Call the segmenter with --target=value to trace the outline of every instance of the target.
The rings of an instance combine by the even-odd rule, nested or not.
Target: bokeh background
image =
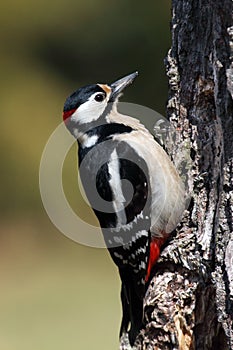
[[[0,59],[1,68],[0,93],[1,126],[0,130],[1,180],[0,225],[0,350],[28,350],[97,349],[106,350],[118,348],[118,334],[121,317],[120,298],[120,282],[116,269],[105,250],[85,247],[73,242],[61,234],[51,223],[44,210],[40,197],[38,182],[38,170],[43,149],[50,135],[60,122],[64,100],[75,89],[84,84],[99,82],[110,82],[136,70],[140,73],[133,86],[126,91],[123,101],[132,102],[150,107],[164,115],[167,96],[167,81],[163,62],[170,45],[170,1],[146,1],[120,0],[111,2],[106,0],[68,0],[52,1],[8,0],[0,3],[1,42]],[[70,150],[65,162],[63,174],[65,191],[70,202],[76,211],[89,218],[91,214],[86,208],[74,190],[76,183],[76,146]]]

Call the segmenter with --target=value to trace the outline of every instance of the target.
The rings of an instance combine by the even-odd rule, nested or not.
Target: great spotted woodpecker
[[[156,141],[150,132],[136,119],[119,113],[117,109],[118,99],[123,89],[132,83],[139,73],[135,72],[111,84],[98,84],[90,85],[80,88],[67,98],[64,106],[63,117],[65,124],[73,136],[77,139],[80,175],[87,197],[99,221],[109,253],[118,267],[122,283],[121,295],[123,316],[119,335],[127,332],[132,346],[143,324],[143,300],[147,284],[151,275],[151,270],[159,256],[161,247],[177,225],[184,209],[184,189],[180,178],[168,155]]]

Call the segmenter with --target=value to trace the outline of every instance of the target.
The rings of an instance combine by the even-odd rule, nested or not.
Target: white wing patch
[[[117,228],[121,228],[127,221],[126,215],[124,209],[124,204],[126,201],[122,192],[121,183],[119,164],[119,158],[118,158],[116,150],[114,150],[110,156],[110,160],[108,164],[108,169],[111,179],[110,177],[109,183],[112,191],[113,199],[113,205],[115,212],[117,216]]]

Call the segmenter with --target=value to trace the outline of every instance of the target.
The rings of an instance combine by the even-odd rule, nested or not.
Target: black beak
[[[138,75],[138,73],[137,71],[133,73],[122,78],[111,84],[110,85],[110,86],[112,90],[110,97],[109,102],[114,102],[114,101],[125,88],[131,84]]]

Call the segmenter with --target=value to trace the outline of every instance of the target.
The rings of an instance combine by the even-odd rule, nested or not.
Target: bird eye
[[[102,102],[104,100],[105,96],[102,94],[98,94],[95,96],[95,100],[98,102]]]

